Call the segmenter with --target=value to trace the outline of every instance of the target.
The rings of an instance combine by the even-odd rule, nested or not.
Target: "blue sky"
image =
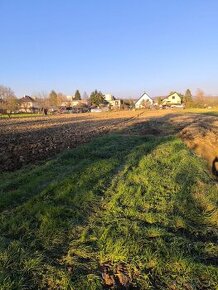
[[[164,95],[173,89],[182,92],[188,88],[195,92],[197,88],[201,88],[208,94],[218,94],[218,0],[30,0],[0,0],[0,84],[10,86],[18,96],[40,92],[48,92],[52,89],[71,95],[77,88],[83,93],[98,89],[104,92],[112,92],[115,96],[128,97],[138,97],[143,91],[147,91],[151,96]]]

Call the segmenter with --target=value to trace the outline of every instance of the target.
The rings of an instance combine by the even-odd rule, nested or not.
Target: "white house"
[[[116,99],[115,98],[115,97],[110,94],[109,95],[108,93],[104,95],[104,99],[108,102],[110,102]]]
[[[141,97],[137,100],[135,104],[135,108],[138,109],[148,107],[152,105],[153,105],[154,101],[153,100],[147,93],[143,93]]]
[[[104,94],[104,98],[105,100],[109,105],[111,109],[121,109],[123,102],[123,100],[119,99],[117,99],[112,95],[108,93],[106,94]]]
[[[169,96],[162,101],[162,105],[180,105],[182,104],[182,100],[181,96],[177,93],[176,92],[169,95]]]
[[[67,94],[66,99],[68,102],[69,102],[73,100],[73,97],[68,95]]]
[[[121,109],[122,103],[123,105],[123,100],[119,99],[115,99],[109,102],[112,109]]]

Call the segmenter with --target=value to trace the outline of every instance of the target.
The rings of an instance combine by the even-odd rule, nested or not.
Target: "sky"
[[[213,0],[0,0],[0,84],[11,87],[18,97],[25,94],[30,95],[53,90],[70,95],[74,94],[75,90],[79,89],[82,95],[85,90],[88,94],[96,88],[104,93],[111,93],[118,97],[138,97],[145,91],[152,96],[166,95],[171,91],[178,91],[182,93],[189,87],[194,94],[199,87],[209,95],[218,95],[218,0]]]

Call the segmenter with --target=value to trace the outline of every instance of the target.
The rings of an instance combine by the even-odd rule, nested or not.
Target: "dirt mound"
[[[218,175],[217,159],[218,157],[218,121],[216,117],[203,117],[197,120],[191,124],[187,126],[181,131],[179,135],[189,148],[193,149],[196,153],[198,155],[205,159],[208,163],[212,171],[216,175]]]
[[[213,174],[217,176],[218,174],[218,118],[215,116],[206,115],[202,114],[186,113],[177,113],[171,112],[161,116],[162,115],[152,116],[147,116],[145,115],[138,119],[138,122],[129,127],[127,127],[124,131],[129,134],[163,136],[176,135],[180,137],[189,148],[195,151],[195,153],[205,159],[208,163],[210,170],[212,170]]]

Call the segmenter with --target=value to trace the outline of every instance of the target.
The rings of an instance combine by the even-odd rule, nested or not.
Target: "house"
[[[163,106],[170,105],[168,106],[175,105],[181,105],[182,103],[182,97],[177,92],[173,92],[175,93],[170,94],[167,98],[163,99],[162,104]]]
[[[67,102],[68,101],[72,101],[73,99],[73,97],[68,95],[66,97]]]
[[[114,100],[115,100],[115,97],[110,94],[105,94],[104,97],[105,101],[109,102],[109,103]]]
[[[40,110],[40,106],[38,102],[33,98],[29,96],[25,95],[23,98],[19,99],[19,112],[23,112],[30,113],[38,112]]]
[[[110,104],[111,108],[116,109],[120,109],[121,108],[122,100],[118,99],[120,100],[115,100],[117,99],[113,100],[110,102]]]
[[[83,100],[85,99],[81,100],[73,100],[70,102],[72,107],[77,106],[84,106],[84,105],[88,106],[89,104],[88,100]]]
[[[113,96],[110,94],[105,94],[104,97],[105,100],[108,104],[111,109],[121,109],[121,108],[123,104],[123,100],[119,99],[117,99]]]
[[[91,111],[90,110],[90,106],[89,108],[88,104],[84,103],[78,103],[77,105],[73,106],[72,107],[72,112],[75,113],[83,113]]]
[[[68,98],[68,100],[61,103],[61,107],[63,108],[65,107],[78,108],[82,108],[89,107],[89,101],[87,100],[71,100],[71,102]]]
[[[143,93],[141,97],[137,100],[135,104],[135,108],[138,109],[152,106],[154,102],[152,98],[146,93]]]

